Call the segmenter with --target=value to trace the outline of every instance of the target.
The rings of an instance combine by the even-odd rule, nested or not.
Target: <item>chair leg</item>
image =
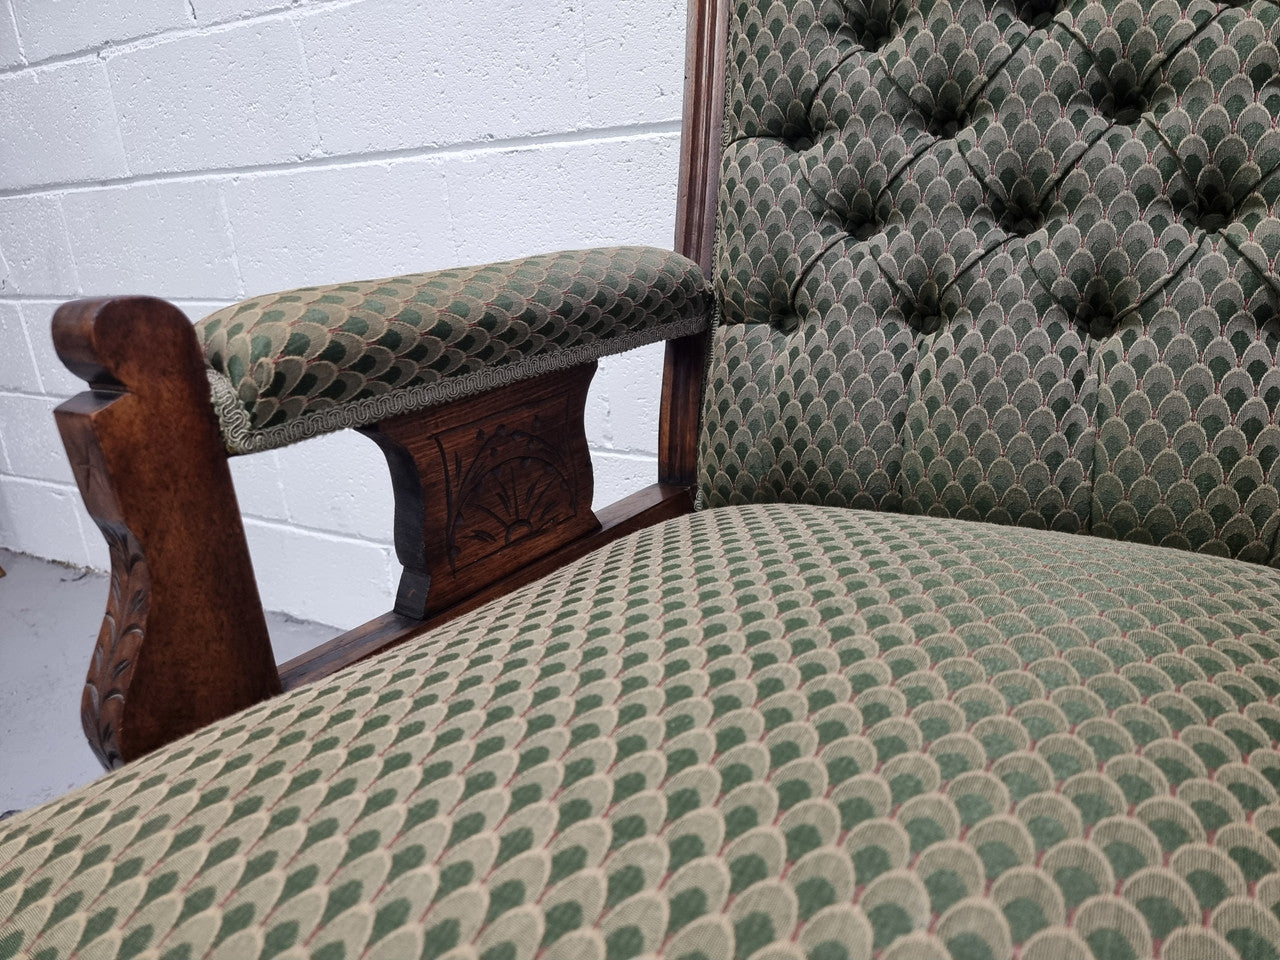
[[[79,301],[62,306],[53,317],[53,338],[61,360],[92,387],[58,407],[55,417],[85,504],[109,544],[111,564],[110,595],[82,698],[82,722],[92,748],[107,769],[116,767],[182,735],[281,691],[224,449],[211,405],[203,360],[191,323],[176,307],[158,299],[131,297]]]

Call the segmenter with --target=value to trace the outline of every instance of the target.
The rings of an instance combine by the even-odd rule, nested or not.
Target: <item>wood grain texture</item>
[[[63,403],[54,413],[83,501],[108,542],[112,562],[110,595],[82,700],[82,721],[93,748],[106,767],[115,767],[210,722],[280,692],[280,688],[228,466],[210,401],[202,356],[189,320],[172,305],[152,298],[130,297],[70,302],[57,311],[52,325],[59,358],[93,388]]]
[[[665,349],[659,424],[659,482],[693,486],[697,478],[699,440],[704,378],[706,373],[709,333],[702,333],[668,341]]]
[[[687,21],[685,85],[675,240],[675,250],[698,263],[709,278],[713,273],[713,254],[718,195],[720,162],[723,150],[724,86],[729,0],[690,0]],[[698,440],[709,333],[669,341],[666,346],[659,430],[659,481],[692,484],[696,481]]]
[[[724,92],[729,0],[689,0],[687,19],[685,82],[675,241],[675,251],[698,263],[707,275],[711,276],[719,182],[719,167],[724,145]]]
[[[600,528],[592,509],[593,475],[583,420],[587,393],[597,363],[592,363],[517,383],[501,389],[382,421],[364,430],[384,451],[391,471],[395,501],[395,545],[404,570],[395,607],[396,614],[420,619],[436,614],[567,543]]]
[[[455,618],[502,597],[615,540],[649,526],[693,511],[692,492],[685,486],[653,484],[599,511],[600,530],[569,543],[548,555],[521,568],[444,611],[422,620],[391,612],[343,634],[281,665],[280,674],[284,689],[290,689],[324,678],[335,671],[407,641],[424,635]]]

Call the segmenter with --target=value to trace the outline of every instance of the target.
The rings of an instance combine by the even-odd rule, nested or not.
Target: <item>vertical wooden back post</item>
[[[729,0],[690,0],[687,20],[686,67],[675,250],[698,263],[711,277],[720,163],[723,148],[724,84]],[[659,483],[689,485],[696,482],[698,433],[709,334],[704,333],[669,341],[666,346],[659,432]]]

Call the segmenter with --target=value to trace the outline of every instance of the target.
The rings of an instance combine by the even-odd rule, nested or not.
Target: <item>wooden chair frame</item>
[[[393,477],[396,552],[405,569],[395,609],[276,668],[222,440],[211,402],[204,360],[191,324],[175,306],[151,297],[120,297],[67,303],[54,315],[53,334],[58,356],[91,388],[59,406],[55,416],[84,502],[110,546],[110,595],[82,697],[82,725],[98,758],[110,769],[249,705],[316,679],[425,632],[635,530],[692,511],[707,333],[667,341],[662,385],[657,482],[594,515],[582,410],[594,363],[388,420],[363,429],[384,449]],[[569,478],[548,529],[475,551],[475,561],[459,565],[455,542],[460,513],[442,499],[439,450],[460,461],[537,435]],[[710,273],[721,152],[727,0],[691,0],[688,17],[685,94],[675,248]]]

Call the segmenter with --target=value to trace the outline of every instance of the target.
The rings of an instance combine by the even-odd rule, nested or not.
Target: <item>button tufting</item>
[[[906,319],[910,326],[921,333],[927,334],[934,333],[942,327],[943,319],[941,312],[941,289],[936,279],[930,277],[912,288],[907,293],[910,308]]]
[[[1131,65],[1127,63],[1117,63],[1112,67],[1109,88],[1098,103],[1098,109],[1105,116],[1120,124],[1135,125],[1150,107],[1149,97]]]
[[[908,323],[921,334],[933,334],[942,328],[944,318],[939,314],[925,314],[918,311],[908,318]]]
[[[719,331],[724,450],[749,416],[774,432],[748,467],[747,445],[721,459],[725,500],[763,495],[762,477],[786,454],[796,461],[788,494],[1052,526],[1203,549],[1280,564],[1280,508],[1272,482],[1280,378],[1274,334],[1280,257],[1280,23],[1275,2],[1214,0],[735,0],[729,17],[741,17],[741,45],[731,47],[729,111],[738,127],[754,123],[770,142],[736,145],[725,153],[718,249],[726,318],[748,325]],[[818,135],[801,153],[779,143],[785,115],[790,145],[804,144],[803,112]],[[1135,939],[1127,953],[1148,957],[1161,949]],[[1235,374],[1257,368],[1252,382],[1236,386]],[[802,319],[795,340],[777,337]],[[1248,452],[1257,437],[1267,460]]]
[[[1006,233],[1019,237],[1026,237],[1042,228],[1047,220],[1041,198],[1037,196],[1031,183],[1025,179],[1019,179],[1014,185],[1008,196],[1004,197],[994,194],[990,198],[990,204],[994,217]]]
[[[1235,206],[1233,199],[1222,186],[1220,177],[1208,178],[1203,175],[1197,185],[1196,203],[1184,211],[1184,216],[1197,227],[1205,231],[1216,231],[1224,229],[1234,218]]]
[[[1014,0],[1018,18],[1028,25],[1034,28],[1040,28],[1046,26],[1057,14],[1062,8],[1062,4],[1057,0]]]
[[[891,40],[897,27],[895,15],[899,0],[843,0],[839,5],[843,7],[841,18],[863,48],[872,51],[878,50]]]
[[[815,143],[815,137],[811,129],[806,126],[787,125],[782,132],[780,139],[789,149],[800,152],[811,149]]]
[[[952,139],[968,122],[966,106],[958,101],[958,91],[953,84],[946,84],[937,94],[937,99],[932,109],[927,112],[926,127],[931,134],[942,139]]]
[[[883,223],[871,198],[863,191],[852,199],[844,213],[844,226],[851,238],[860,241],[867,240],[883,230]]]
[[[775,329],[784,333],[790,333],[796,331],[801,326],[801,318],[798,312],[793,307],[784,311],[774,311],[770,313],[769,324]]]
[[[1110,296],[1110,290],[1103,284],[1097,284],[1085,290],[1085,295],[1077,302],[1073,318],[1078,328],[1096,340],[1111,336],[1118,328],[1117,309]]]
[[[818,136],[808,112],[795,110],[783,121],[780,137],[781,141],[789,148],[796,151],[805,151],[811,149],[817,141]]]

